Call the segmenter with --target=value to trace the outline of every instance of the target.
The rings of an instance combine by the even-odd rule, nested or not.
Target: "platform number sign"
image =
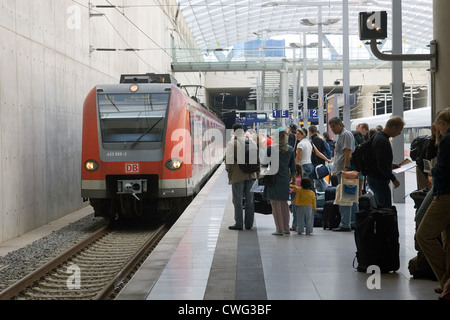
[[[383,39],[387,38],[387,11],[379,11],[377,12],[359,12],[359,26],[360,40]]]
[[[273,118],[289,118],[289,110],[273,110],[273,115],[272,113]]]

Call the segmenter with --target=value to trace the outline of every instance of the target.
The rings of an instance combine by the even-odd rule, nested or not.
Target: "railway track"
[[[112,299],[120,290],[123,285],[130,279],[131,275],[150,253],[171,226],[173,222],[168,222],[158,227],[143,227],[139,226],[114,228],[106,227],[101,229],[91,236],[50,261],[16,283],[0,292],[0,300],[105,300]]]

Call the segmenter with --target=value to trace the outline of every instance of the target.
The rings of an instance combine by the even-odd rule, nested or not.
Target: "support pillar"
[[[392,70],[392,92],[393,100],[392,115],[403,117],[403,61],[393,61]],[[393,41],[393,54],[402,54],[402,0],[392,1],[392,19]],[[404,158],[404,138],[403,134],[401,134],[393,139],[393,163],[400,163]],[[405,178],[404,173],[400,174],[396,175],[397,179],[400,183],[399,187],[393,191],[393,203],[405,203]]]
[[[350,90],[350,61],[349,38],[349,7],[348,0],[344,0],[343,3],[343,90],[344,96],[343,117],[343,121],[346,128],[350,130],[351,126],[351,122]]]
[[[438,52],[437,72],[431,75],[432,89],[433,90],[431,99],[432,101],[432,119],[434,120],[437,111],[445,109],[450,106],[450,92],[449,88],[450,82],[450,34],[448,31],[448,15],[450,11],[450,1],[446,0],[433,0],[433,6],[434,40],[437,40]]]
[[[281,70],[280,73],[280,82],[279,97],[279,101],[278,110],[281,110],[288,109],[288,105],[289,99],[287,94],[288,86],[288,80],[287,82],[288,72],[285,70]],[[283,123],[282,119],[278,119],[278,125],[282,127]]]

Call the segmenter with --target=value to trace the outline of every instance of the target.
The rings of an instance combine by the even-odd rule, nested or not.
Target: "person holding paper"
[[[383,130],[378,132],[373,136],[372,147],[372,153],[374,156],[373,162],[374,164],[373,168],[367,177],[367,182],[373,192],[377,207],[386,207],[390,208],[392,205],[392,199],[390,185],[391,180],[395,188],[399,187],[400,183],[396,178],[392,171],[393,167],[393,153],[390,141],[390,138],[393,138],[401,134],[405,123],[402,117],[398,116],[394,116],[388,120]]]

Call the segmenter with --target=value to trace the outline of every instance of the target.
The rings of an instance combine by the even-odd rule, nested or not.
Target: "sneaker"
[[[351,231],[351,228],[339,227],[337,228],[331,229],[334,231],[342,232],[346,232]]]
[[[285,234],[282,232],[273,232],[272,235],[278,236],[282,236]]]
[[[235,225],[227,227],[230,229],[228,230],[242,230],[242,226],[241,228],[237,227]]]
[[[290,231],[284,231],[284,234],[290,234]]]

